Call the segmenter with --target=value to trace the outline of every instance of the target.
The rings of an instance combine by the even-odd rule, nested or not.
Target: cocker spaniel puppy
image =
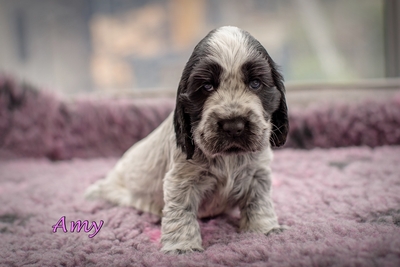
[[[163,123],[148,136],[133,146],[126,152],[106,178],[95,183],[85,192],[88,198],[102,198],[120,205],[130,206],[162,216],[162,251],[176,253],[192,251],[202,251],[202,240],[197,219],[217,215],[239,207],[241,213],[240,230],[266,234],[283,229],[278,223],[271,198],[271,174],[272,146],[284,145],[288,131],[288,120],[283,79],[264,47],[247,32],[235,27],[223,27],[212,31],[196,46],[183,71],[178,89],[175,109]]]

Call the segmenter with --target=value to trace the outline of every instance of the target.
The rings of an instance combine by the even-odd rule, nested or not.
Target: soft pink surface
[[[263,266],[400,266],[400,145],[400,94],[388,101],[366,101],[356,104],[319,104],[306,110],[289,110],[291,129],[286,147],[314,148],[310,150],[286,149],[275,151],[273,193],[276,209],[281,223],[292,227],[282,234],[267,236],[237,232],[238,214],[221,216],[200,222],[205,252],[177,256],[165,255],[160,252],[160,218],[130,208],[113,206],[101,201],[90,202],[83,200],[83,193],[89,184],[104,177],[124,151],[155,128],[174,108],[174,99],[129,100],[107,99],[98,100],[86,99],[69,100],[17,83],[12,79],[0,75],[0,266]],[[66,225],[69,231],[71,221],[85,220],[105,223],[99,233],[91,239],[85,231],[64,233],[60,228],[55,234],[52,227],[62,216],[66,216]]]
[[[290,113],[290,130],[288,142],[286,143],[285,147],[305,148],[310,149],[316,147],[328,148],[333,147],[359,146],[366,145],[372,147],[387,145],[400,145],[400,91],[394,97],[386,101],[369,99],[361,101],[358,103],[342,103],[338,102],[326,103],[315,103],[311,106],[302,110],[294,108]]]
[[[88,202],[83,199],[83,192],[89,184],[103,177],[116,162],[117,158],[88,159],[54,162],[43,159],[19,159],[0,162],[0,266],[217,266],[400,266],[400,146],[374,148],[356,147],[333,149],[315,149],[310,151],[286,149],[275,152],[273,194],[276,210],[281,223],[290,226],[290,229],[279,235],[240,234],[236,232],[238,221],[236,217],[221,216],[200,222],[205,252],[177,256],[165,255],[159,251],[160,225],[156,217],[138,211],[132,208],[116,207],[100,201]],[[104,221],[104,225],[96,236],[90,239],[85,231],[65,233],[60,229],[54,234],[52,227],[62,216],[66,216],[67,227],[75,220]]]
[[[82,158],[119,156],[133,144],[149,134],[154,129],[170,114],[174,106],[174,99],[170,98],[135,99],[100,99],[80,98],[72,100],[61,96],[57,96],[49,92],[38,90],[29,86],[16,83],[11,79],[5,78],[0,76],[0,159],[6,159],[24,157],[46,157],[52,160],[64,160],[78,157]]]
[[[119,156],[133,144],[147,135],[161,123],[170,113],[174,107],[174,98],[138,99],[82,99],[68,100],[63,97],[22,85],[9,78],[0,76],[0,159],[5,159],[25,157],[46,157],[52,160],[63,160],[75,158],[85,158]],[[290,132],[285,147],[299,148],[334,147],[360,146],[365,145],[372,147],[387,145],[400,145],[400,93],[388,101],[376,101],[372,100],[351,104],[329,103],[317,103],[312,107],[302,110],[289,107]]]

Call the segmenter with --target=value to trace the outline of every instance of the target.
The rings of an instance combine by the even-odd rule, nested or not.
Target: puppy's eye
[[[255,90],[256,89],[260,88],[261,84],[260,80],[256,79],[251,81],[250,80],[249,86],[250,88]]]
[[[208,83],[203,85],[203,89],[208,92],[210,92],[214,90],[214,88],[212,84]]]

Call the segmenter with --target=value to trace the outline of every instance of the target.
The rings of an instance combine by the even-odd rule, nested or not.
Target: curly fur
[[[184,70],[179,84],[175,111],[153,132],[128,150],[104,180],[100,180],[89,188],[86,193],[87,198],[103,198],[120,205],[132,206],[138,209],[162,216],[162,251],[176,253],[192,251],[203,251],[202,242],[197,218],[217,215],[239,207],[241,213],[240,230],[266,234],[282,230],[275,214],[271,197],[271,171],[269,166],[272,159],[271,146],[279,146],[285,143],[288,127],[287,109],[284,93],[283,78],[278,72],[275,64],[261,44],[248,33],[235,27],[222,27],[211,32],[196,46]]]

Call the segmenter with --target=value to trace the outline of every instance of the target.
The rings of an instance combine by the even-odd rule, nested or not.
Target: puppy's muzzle
[[[226,154],[233,154],[242,153],[251,150],[248,146],[253,136],[250,132],[250,122],[246,118],[240,117],[235,117],[227,119],[222,119],[218,120],[217,125],[217,135],[219,140],[217,146],[219,151]]]
[[[226,136],[231,138],[234,137],[238,137],[242,136],[245,131],[245,129],[248,125],[248,121],[245,121],[244,119],[237,117],[237,118],[222,120],[219,121],[218,124],[220,131],[224,133]]]

